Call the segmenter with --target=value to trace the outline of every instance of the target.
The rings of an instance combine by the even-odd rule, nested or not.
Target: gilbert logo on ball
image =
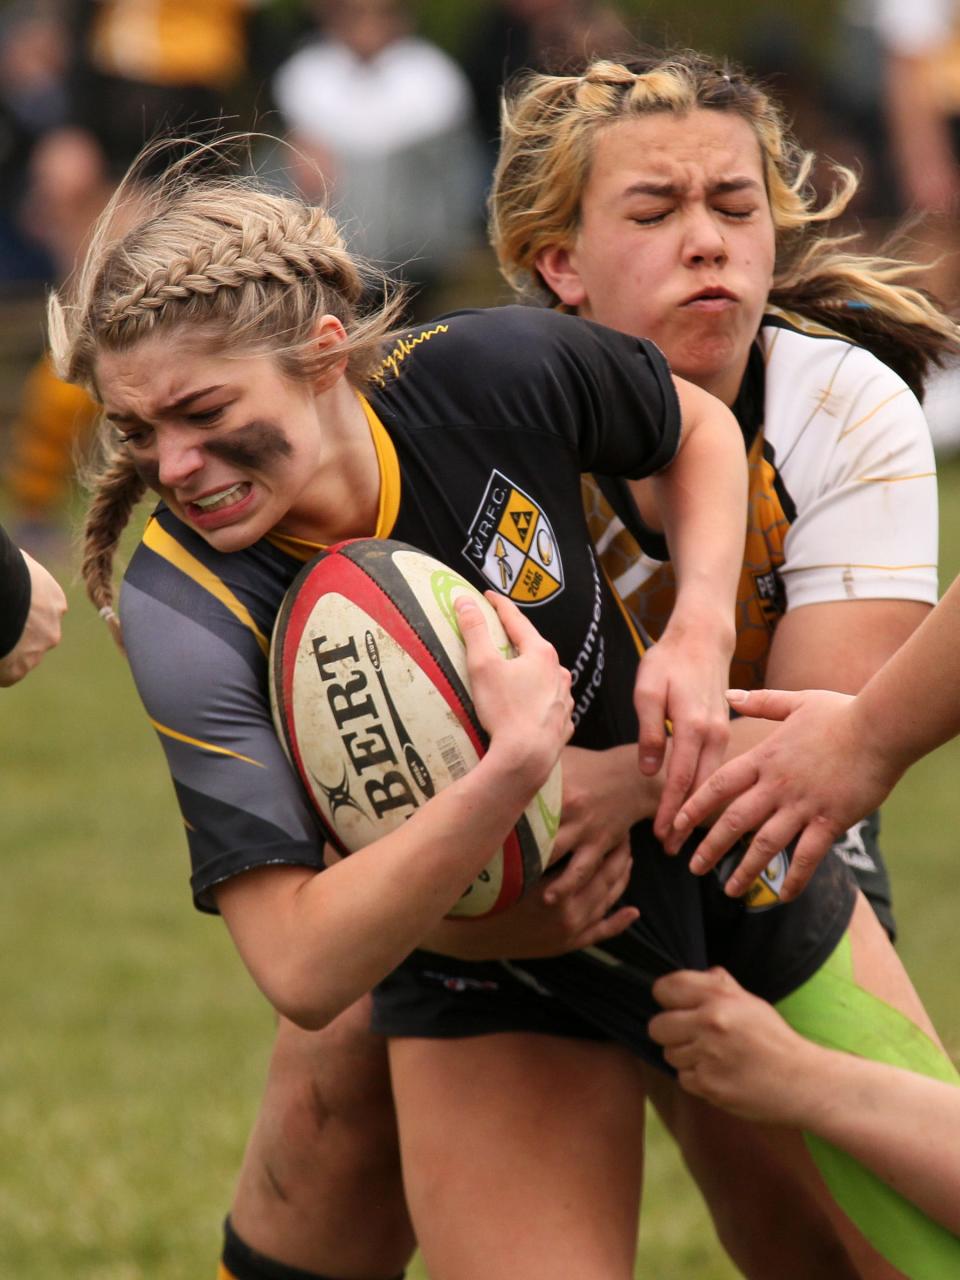
[[[277,618],[271,649],[271,700],[277,732],[335,846],[344,853],[359,849],[400,826],[416,809],[475,765],[486,749],[488,738],[476,717],[470,695],[464,647],[454,609],[455,597],[466,592],[477,600],[494,640],[507,658],[514,652],[494,611],[475,588],[442,563],[408,545],[396,541],[365,539],[338,544],[308,563],[289,589]],[[450,915],[479,917],[491,914],[515,902],[546,866],[559,823],[561,781],[559,764],[486,868],[466,889]]]

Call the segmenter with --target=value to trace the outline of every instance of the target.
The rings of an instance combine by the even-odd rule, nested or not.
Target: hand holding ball
[[[467,656],[454,602],[468,594],[483,617],[494,646],[471,645],[475,678],[484,664],[514,653],[496,610],[469,583],[441,563],[404,543],[369,539],[341,544],[308,563],[292,585],[278,615],[271,648],[271,698],[277,731],[335,846],[345,853],[359,849],[395,829],[433,795],[469,771],[484,753],[490,740],[482,721],[507,727],[520,767],[539,767],[529,753],[555,752],[562,698],[537,700],[543,724],[527,724],[523,663],[504,680],[477,680],[482,705],[473,705]],[[557,763],[506,841],[450,914],[475,917],[493,914],[517,900],[547,864],[559,821],[561,784]],[[545,645],[522,616],[512,621],[534,635],[526,643]],[[463,625],[475,625],[468,609]]]

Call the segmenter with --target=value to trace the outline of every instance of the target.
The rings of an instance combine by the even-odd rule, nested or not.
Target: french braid
[[[84,538],[81,574],[88,597],[107,623],[115,640],[123,647],[119,623],[114,607],[113,564],[117,545],[134,509],[145,493],[145,486],[128,459],[117,453],[111,461],[104,463],[100,468],[84,522]]]
[[[209,173],[209,145],[200,144],[159,179],[143,180],[157,149],[149,148],[133,166],[96,227],[82,265],[69,290],[51,296],[48,315],[51,352],[59,375],[97,394],[95,368],[100,352],[125,350],[149,336],[169,331],[189,332],[240,353],[271,353],[285,376],[309,382],[345,358],[347,377],[358,387],[376,375],[384,343],[402,313],[403,295],[351,257],[330,214],[294,197],[261,188],[254,180]],[[102,422],[94,458],[84,469],[90,500],[84,535],[83,577],[92,602],[114,626],[112,572],[117,542],[145,488],[115,441],[109,423]],[[345,327],[346,341],[334,350],[321,350],[314,339],[316,322],[325,314],[335,315]]]

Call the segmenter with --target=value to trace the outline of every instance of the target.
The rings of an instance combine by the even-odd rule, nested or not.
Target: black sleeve
[[[679,445],[681,425],[679,402],[667,361],[654,343],[579,318],[555,315],[563,324],[558,333],[565,359],[566,390],[573,415],[571,425],[576,437],[581,470],[637,479],[654,474],[672,462]]]
[[[0,659],[9,654],[19,641],[28,617],[31,597],[31,582],[27,565],[23,555],[0,525]]]
[[[654,344],[590,322],[543,308],[511,306],[484,311],[462,312],[436,323],[433,332],[446,329],[441,343],[427,343],[421,348],[424,371],[446,385],[452,419],[457,405],[469,404],[480,422],[498,422],[520,432],[533,431],[559,437],[576,454],[580,471],[639,478],[658,472],[674,458],[680,439],[680,409],[668,364]]]

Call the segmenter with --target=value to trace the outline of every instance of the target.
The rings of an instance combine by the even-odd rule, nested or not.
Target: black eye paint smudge
[[[156,491],[160,488],[159,475],[159,465],[153,462],[139,461],[133,456],[131,462],[135,473],[147,488]]]
[[[215,437],[205,441],[203,447],[207,453],[237,466],[253,470],[264,468],[277,459],[289,457],[294,450],[287,436],[280,427],[272,423],[261,421],[253,421],[221,437]]]

